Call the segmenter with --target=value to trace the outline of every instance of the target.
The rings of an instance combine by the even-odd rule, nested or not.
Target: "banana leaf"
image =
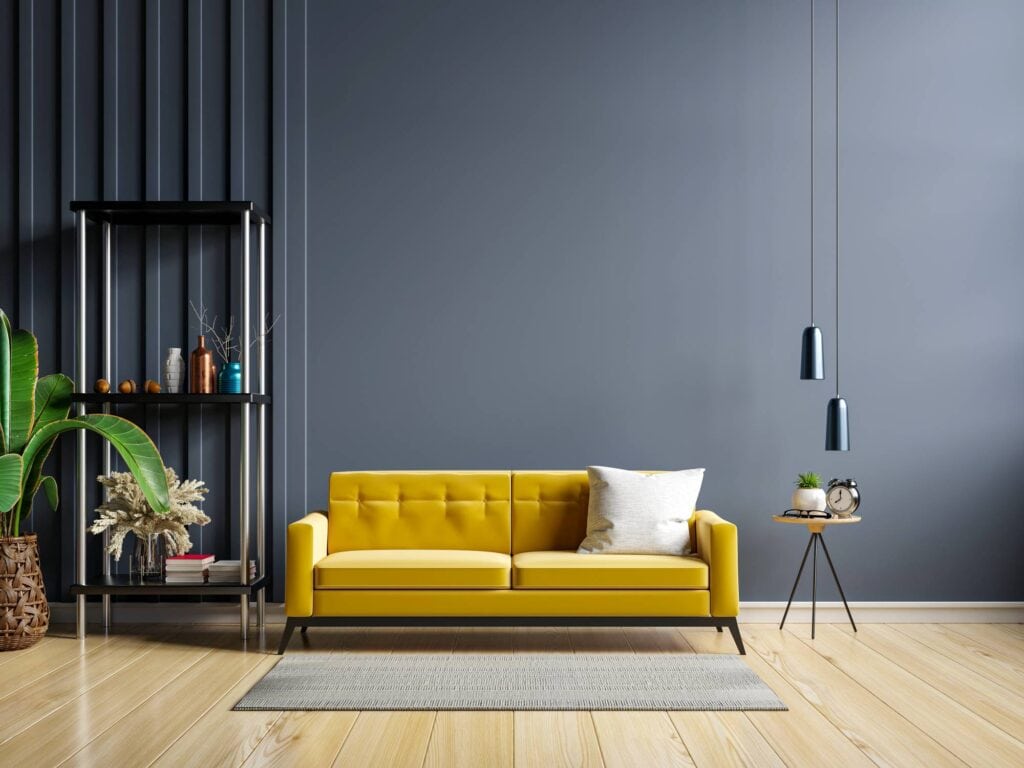
[[[10,424],[10,389],[11,363],[10,359],[11,353],[10,345],[11,341],[11,325],[5,313],[0,309],[0,433],[5,435],[9,432]],[[6,453],[6,440],[3,447]]]
[[[9,427],[5,430],[8,442],[7,449],[8,453],[20,453],[29,439],[34,418],[34,400],[38,369],[37,343],[34,336],[27,331],[18,329],[11,335],[10,356],[10,416]]]
[[[73,391],[73,383],[70,378],[62,374],[52,374],[40,378],[36,384],[35,395],[35,408],[34,421],[32,427],[33,432],[46,424],[63,419],[68,417],[71,405],[71,398]]]
[[[36,430],[25,448],[23,455],[26,464],[31,467],[30,474],[34,474],[37,461],[40,468],[55,437],[65,432],[80,429],[86,429],[98,434],[110,442],[135,477],[145,497],[155,512],[162,514],[169,510],[169,492],[163,463],[156,447],[145,432],[128,420],[108,414],[89,414],[53,422]],[[37,486],[23,484],[22,492],[36,490]],[[26,500],[22,498],[22,513],[24,513]]]
[[[0,456],[0,512],[5,512],[13,508],[18,501],[21,494],[22,472],[22,457],[17,454],[7,454]]]

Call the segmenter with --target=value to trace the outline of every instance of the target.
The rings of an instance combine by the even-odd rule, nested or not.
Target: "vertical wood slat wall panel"
[[[0,117],[0,162],[9,170],[0,181],[0,302],[17,326],[31,328],[39,338],[44,367],[71,373],[74,367],[74,219],[67,207],[70,199],[218,199],[226,197],[253,199],[274,214],[272,200],[289,187],[305,183],[275,176],[289,167],[276,159],[286,142],[275,131],[296,119],[296,115],[275,116],[271,108],[284,100],[274,90],[271,74],[284,61],[274,20],[292,14],[304,22],[304,8],[272,0],[232,0],[134,3],[123,0],[19,0],[0,9],[0,76],[6,107]],[[238,310],[238,238],[218,227],[200,231],[166,227],[147,232],[115,229],[114,378],[158,378],[167,346],[181,346],[186,357],[194,345],[196,328],[188,316],[188,300],[202,301],[222,317]],[[168,405],[147,413],[124,411],[147,427],[179,474],[203,478],[212,487],[207,510],[215,522],[192,535],[197,548],[227,557],[238,552],[231,532],[237,492],[235,467],[237,422],[229,431],[229,416],[221,409],[194,409],[185,420]],[[32,521],[42,540],[45,576],[51,599],[66,600],[73,575],[74,440],[65,440],[51,462],[62,489],[62,511],[55,516],[41,507]],[[277,577],[274,597],[280,600],[286,510],[300,514],[305,494],[289,502],[284,447],[270,454],[273,483],[269,507],[269,568]],[[90,227],[89,340],[88,377],[95,377],[100,359],[99,227]],[[284,275],[288,242],[270,227],[270,274]],[[272,338],[283,366],[286,361],[288,327],[283,319]],[[271,368],[268,378],[273,392],[296,375]],[[89,541],[89,572],[99,569],[99,540]],[[287,424],[272,408],[271,436]],[[287,296],[271,296],[272,311],[282,313]],[[91,450],[89,476],[99,472],[98,450]],[[86,502],[90,509],[100,501],[98,484]],[[304,489],[304,476],[291,487]]]
[[[272,363],[267,380],[274,397],[274,405],[270,413],[269,424],[270,434],[278,437],[270,441],[271,449],[268,464],[270,483],[267,547],[269,552],[283,549],[290,497],[289,456],[290,436],[286,433],[289,422],[289,360],[290,282],[285,263],[289,207],[287,193],[288,170],[287,133],[289,103],[287,96],[287,6],[285,0],[272,0],[271,41],[272,59],[270,80],[272,97],[270,130],[273,144],[271,176],[272,180],[273,226],[269,234],[271,285],[275,286],[273,308],[282,316],[275,329],[270,358]],[[274,585],[281,585],[284,581],[284,557],[274,557],[268,571]]]
[[[18,5],[14,3],[0,4],[0,82],[10,85],[0,94],[0,166],[10,170],[0,175],[0,261],[4,268],[4,279],[0,281],[0,306],[9,314],[16,316],[18,311],[17,300],[19,289],[19,244],[17,216],[19,192],[18,151],[19,132],[18,47],[20,32],[18,18]]]
[[[77,197],[77,145],[78,135],[77,112],[77,77],[76,66],[79,53],[77,41],[77,6],[74,0],[61,0],[60,29],[60,124],[61,128],[60,159],[60,194],[58,202],[61,225],[59,288],[59,307],[75,306],[76,299],[74,266],[76,261],[74,230],[74,216],[62,202]],[[74,536],[74,522],[70,516],[59,514],[54,516],[60,531],[60,562],[55,565],[61,583],[69,583],[73,580]],[[62,310],[59,340],[60,344],[60,370],[73,371],[75,362],[74,327],[74,313]],[[66,439],[59,442],[54,476],[68,488],[73,479],[74,453],[73,441]],[[63,535],[69,530],[73,535]]]

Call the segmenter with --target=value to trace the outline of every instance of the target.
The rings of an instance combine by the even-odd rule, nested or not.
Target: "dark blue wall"
[[[707,467],[702,502],[740,525],[742,598],[784,600],[804,542],[800,531],[771,523],[769,514],[785,509],[798,470],[860,479],[865,494],[864,524],[828,537],[850,595],[862,600],[1010,600],[1024,598],[1019,542],[1024,540],[1024,508],[1011,489],[1024,463],[1024,341],[1019,293],[1024,283],[1024,89],[1024,5],[1012,2],[843,2],[841,14],[842,392],[851,405],[853,452],[840,455],[823,452],[825,405],[834,388],[833,4],[817,4],[817,319],[827,339],[828,382],[797,381],[799,336],[808,319],[809,163],[809,4],[805,2],[468,1],[439,3],[313,2],[309,27],[308,485],[311,503],[323,502],[332,468],[582,467],[591,462],[645,468]]]
[[[743,599],[784,599],[803,537],[768,520],[784,506],[797,471],[858,477],[866,496],[863,525],[829,536],[851,598],[866,600],[1021,600],[1024,514],[1011,489],[1024,460],[1022,310],[1024,103],[1022,92],[1024,7],[1014,2],[846,2],[841,13],[842,391],[851,405],[854,451],[844,455],[823,452],[824,406],[834,387],[832,9],[819,1],[816,107],[817,321],[825,330],[828,382],[797,381],[799,333],[808,320],[809,124],[808,3],[615,1],[297,2],[274,1],[24,2],[0,5],[0,214],[0,304],[41,337],[43,370],[73,370],[71,198],[251,198],[272,210],[274,309],[284,316],[273,337],[273,565],[281,577],[284,524],[326,501],[327,474],[334,469],[630,466],[708,468],[702,502],[740,524]],[[117,376],[154,376],[166,345],[193,346],[183,307],[195,295],[224,312],[233,302],[238,246],[225,233],[165,231],[123,235],[119,243]],[[213,411],[179,428],[171,417],[141,413],[171,462],[210,482],[212,523],[202,543],[224,557],[230,545],[232,426]],[[61,516],[37,512],[51,594],[71,581],[72,450],[68,440],[59,458],[66,508]]]

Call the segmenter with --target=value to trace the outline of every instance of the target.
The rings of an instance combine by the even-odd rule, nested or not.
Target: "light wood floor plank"
[[[509,711],[442,711],[437,714],[423,765],[427,768],[509,768],[513,765],[513,713]]]
[[[928,647],[887,625],[869,624],[861,626],[857,636],[858,640],[938,690],[958,701],[964,706],[1019,740],[1024,739],[1024,697],[981,676],[973,673],[953,659],[930,651]],[[852,630],[837,625],[844,633],[851,634]]]
[[[474,652],[493,653],[512,653],[513,644],[512,639],[513,629],[506,627],[491,628],[483,627],[460,628],[457,634],[454,649],[456,653]]]
[[[406,628],[402,633],[396,636],[392,648],[396,652],[449,653],[453,651],[457,634],[454,630],[446,628]]]
[[[907,636],[914,639],[990,680],[1016,693],[1024,695],[1024,649],[1018,656],[1007,658],[986,645],[975,641],[965,635],[953,631],[946,625],[894,624],[889,626]]]
[[[694,766],[694,762],[671,720],[665,712],[651,711],[601,711],[592,713],[602,757],[607,768],[668,768]]]
[[[0,670],[0,701],[14,693],[21,688],[69,664],[77,663],[82,656],[95,651],[110,642],[125,643],[137,643],[138,637],[123,634],[106,636],[102,635],[89,636],[81,640],[71,637],[48,637],[41,641],[35,649],[30,649],[24,657],[20,651],[0,654],[6,660],[18,659],[19,663],[15,665],[8,665]],[[40,653],[40,646],[46,652]]]
[[[119,721],[117,726],[106,730],[67,760],[65,764],[80,766],[115,765],[124,754],[131,754],[135,765],[146,765],[155,760],[205,713],[225,691],[233,686],[264,658],[264,654],[218,649],[206,655]],[[183,702],[193,702],[188,707]]]
[[[205,648],[192,648],[168,644],[157,646],[93,687],[3,743],[2,755],[13,764],[53,766],[61,763],[137,707],[167,684],[168,680],[181,673],[211,652]]]
[[[788,704],[790,712],[439,712],[231,712],[234,702],[279,659],[273,655],[243,651],[232,627],[160,627],[163,635],[120,627],[114,636],[91,635],[84,643],[54,633],[29,653],[0,656],[23,660],[0,665],[0,732],[2,761],[25,765],[107,765],[205,766],[210,765],[384,765],[529,766],[714,765],[871,765],[862,747],[880,763],[915,764],[894,742],[897,734],[922,762],[945,766],[955,754],[974,765],[1007,765],[1023,761],[1020,741],[1024,712],[1024,628],[1016,625],[866,625],[856,637],[846,626],[820,626],[813,645],[804,624],[784,633],[765,625],[743,625],[751,652],[746,661]],[[507,630],[407,629],[311,629],[305,641],[296,638],[288,653],[342,653],[555,652],[606,653],[736,653],[729,634],[706,629],[516,628]]]
[[[568,633],[572,650],[578,653],[631,653],[632,649],[622,627],[569,627]]]
[[[208,766],[239,766],[245,761],[282,715],[279,711],[258,711],[235,712],[231,709],[277,662],[277,656],[269,656],[258,662],[254,668],[223,696],[192,727],[187,730],[153,763],[161,768],[204,768]]]
[[[942,626],[947,630],[963,636],[974,642],[985,646],[1009,663],[1013,663],[1018,670],[1024,675],[1024,661],[1020,658],[1024,650],[1024,641],[1006,629],[1006,625],[988,624],[948,624]]]
[[[572,653],[572,645],[566,627],[519,627],[514,630],[512,640],[514,653]]]
[[[1024,639],[1024,624],[1021,624],[1006,624],[996,625],[1016,637]]]
[[[692,648],[682,635],[673,627],[631,627],[623,630],[630,647],[635,653],[693,653]]]
[[[877,764],[908,766],[956,765],[960,762],[939,743],[915,727],[895,710],[887,706],[869,685],[865,687],[813,651],[802,651],[800,639],[787,631],[762,626],[745,631],[746,645],[801,691],[802,695]],[[807,628],[797,624],[793,632],[805,633]],[[818,639],[829,627],[818,627]],[[820,642],[809,646],[817,651]]]
[[[151,652],[159,646],[150,639],[124,637],[119,643],[108,643],[68,664],[64,665],[0,701],[0,710],[5,713],[0,719],[0,742],[5,741],[117,673],[139,658]]]
[[[875,764],[817,709],[784,677],[751,649],[744,660],[775,692],[789,708],[789,712],[749,712],[745,714],[787,766],[810,766],[821,765],[866,768]],[[680,631],[693,648],[699,653],[735,653],[735,646],[727,633],[687,628]],[[746,634],[748,625],[741,628]]]
[[[854,636],[848,635],[831,626],[819,627],[817,640],[812,641],[808,638],[804,642],[836,667],[874,693],[881,700],[966,763],[981,767],[1008,765],[1024,765],[1024,745],[970,711],[959,703],[865,646]]]
[[[753,768],[784,768],[784,763],[763,736],[743,712],[668,712],[670,717],[692,758],[698,768],[725,766],[749,766]]]
[[[275,723],[244,764],[248,768],[263,766],[308,768],[331,765],[341,749],[345,740],[357,718],[358,712],[289,711],[284,713]]]
[[[337,768],[420,768],[423,763],[435,719],[435,713],[430,711],[389,712],[369,711],[360,713],[333,764]]]
[[[599,768],[604,765],[591,713],[583,711],[518,711],[514,713],[515,768],[533,768],[537,766],[548,768]]]

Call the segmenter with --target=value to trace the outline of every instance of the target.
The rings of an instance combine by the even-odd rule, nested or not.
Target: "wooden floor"
[[[780,766],[1024,766],[1024,628],[1020,625],[954,625],[862,625],[857,636],[845,625],[819,625],[816,641],[809,640],[809,626],[743,625],[750,667],[788,704],[789,712],[231,712],[232,705],[280,658],[272,654],[280,629],[268,629],[263,650],[256,640],[244,651],[231,627],[119,627],[109,636],[94,634],[82,642],[59,628],[32,650],[0,655],[0,766],[151,766],[466,766],[472,768],[515,766]],[[371,651],[638,652],[735,653],[729,635],[702,629],[523,629],[503,630],[311,630],[305,640],[296,636],[289,651]]]

